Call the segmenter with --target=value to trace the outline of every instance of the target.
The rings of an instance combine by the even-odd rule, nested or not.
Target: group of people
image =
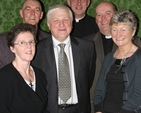
[[[49,8],[46,15],[47,21],[47,25],[50,31],[50,33],[43,31],[38,28],[38,21],[43,18],[43,13],[40,1],[36,0],[25,0],[20,11],[20,15],[23,20],[23,23],[16,25],[7,33],[0,34],[0,93],[0,112],[3,113],[95,113],[137,113],[141,112],[141,88],[140,90],[141,82],[141,42],[139,38],[135,36],[138,22],[134,13],[129,10],[116,11],[116,7],[113,3],[105,1],[98,4],[95,10],[96,18],[90,16],[85,12],[90,4],[90,0],[67,0],[68,5],[56,4]]]

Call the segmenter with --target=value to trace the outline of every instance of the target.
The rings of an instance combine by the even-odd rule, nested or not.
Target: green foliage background
[[[22,21],[19,14],[19,10],[21,6],[21,5],[24,0],[0,0],[0,33],[8,31],[15,25],[21,22],[23,22]],[[91,0],[91,4],[87,11],[89,15],[94,16],[95,16],[94,12],[96,5],[100,2],[104,1],[108,1],[112,2],[116,5],[118,10],[125,9],[129,9],[133,11],[137,16],[139,20],[139,24],[137,36],[141,37],[141,6],[141,0]],[[45,14],[46,12],[50,6],[57,3],[61,3],[66,4],[66,0],[41,0],[44,6],[44,10]],[[48,28],[47,28],[45,16],[44,17],[40,23],[40,28],[46,31],[48,31]]]

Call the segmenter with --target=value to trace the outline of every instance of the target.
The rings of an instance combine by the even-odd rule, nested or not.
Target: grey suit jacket
[[[7,64],[13,61],[15,57],[13,53],[11,51],[7,45],[6,41],[6,37],[8,33],[9,32],[5,32],[5,33],[0,34],[0,69],[6,65]],[[45,38],[49,36],[50,34],[44,31],[40,30],[38,30],[37,35],[37,41],[39,39],[40,40]]]
[[[74,70],[76,83],[76,87],[78,99],[79,113],[90,113],[90,104],[89,91],[93,81],[95,70],[95,62],[96,58],[95,49],[93,43],[89,41],[73,37],[71,37],[71,44],[73,57],[74,65]],[[35,57],[35,58],[32,63],[35,66],[43,70],[46,74],[46,78],[48,82],[47,86],[48,96],[48,108],[47,108],[50,113],[57,113],[58,111],[58,87],[57,72],[55,59],[53,45],[52,37],[48,37],[48,38],[41,40],[37,46],[37,51]]]

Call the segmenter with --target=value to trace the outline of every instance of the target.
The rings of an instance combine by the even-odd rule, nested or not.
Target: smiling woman
[[[116,51],[111,53],[107,55],[103,63],[97,84],[95,89],[94,98],[94,103],[95,111],[105,113],[135,113],[141,112],[139,108],[141,104],[141,96],[140,98],[141,92],[141,88],[140,90],[141,83],[141,79],[140,75],[141,71],[141,49],[139,48],[132,42],[134,34],[135,34],[137,25],[137,21],[136,17],[131,11],[127,10],[120,10],[122,11],[117,11],[112,17],[110,22],[111,32],[112,38],[114,42],[118,47]]]
[[[36,39],[35,37],[36,31],[34,26],[29,24],[21,23],[23,24],[19,24],[12,28],[12,29],[8,34],[6,40],[7,38],[7,43],[10,48],[10,50],[14,53],[15,57],[15,59],[10,63],[3,67],[0,71],[0,93],[0,106],[0,112],[3,113],[21,113],[19,112],[28,113],[40,113],[47,112],[46,107],[47,100],[46,83],[45,75],[42,71],[35,67],[30,65],[30,63],[34,56],[35,52],[35,45]]]

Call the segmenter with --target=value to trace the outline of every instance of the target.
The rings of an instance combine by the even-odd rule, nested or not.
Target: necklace
[[[31,79],[29,84],[32,89],[33,89],[34,84],[33,86]]]
[[[121,60],[119,67],[115,72],[116,73],[120,70],[122,66],[125,62],[130,51],[132,47],[132,45],[129,50],[128,50],[126,54],[124,54]]]

